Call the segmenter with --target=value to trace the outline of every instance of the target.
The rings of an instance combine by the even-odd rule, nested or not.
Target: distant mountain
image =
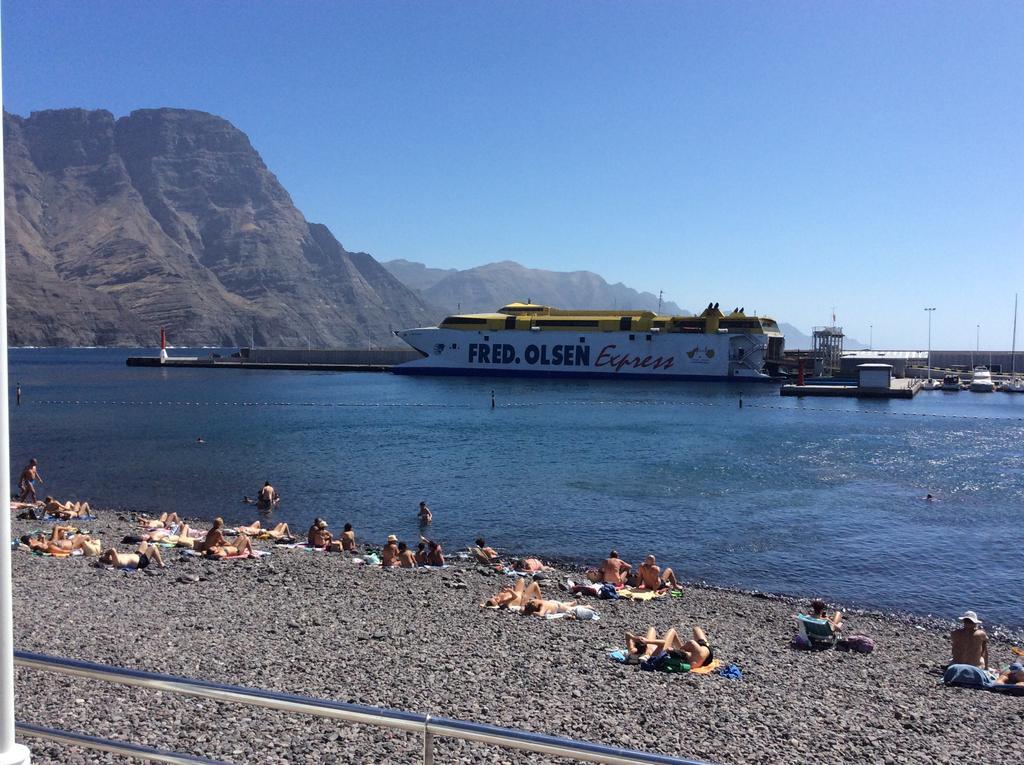
[[[446,313],[465,312],[491,312],[510,302],[527,300],[564,309],[611,309],[658,310],[658,297],[648,292],[640,292],[620,283],[610,284],[597,274],[586,271],[562,272],[528,268],[511,261],[504,261],[464,270],[448,270],[431,268],[419,263],[397,260],[384,262],[383,266],[408,286],[418,289],[426,302],[440,308]],[[681,314],[688,313],[672,301],[663,301],[661,309],[663,313]]]
[[[242,345],[254,339],[264,345],[365,346],[368,339],[382,345],[399,345],[388,326],[418,326],[437,319],[421,298],[366,253],[348,253],[325,226],[307,222],[251,144],[247,136],[224,119],[203,112],[175,109],[145,109],[116,120],[109,111],[63,110],[36,112],[26,118],[4,113],[5,194],[10,342],[15,345],[152,345],[162,325],[175,345]]]

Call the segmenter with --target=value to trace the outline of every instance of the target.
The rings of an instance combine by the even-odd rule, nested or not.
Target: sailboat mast
[[[1018,296],[1015,292],[1015,304],[1011,355],[1011,377],[1015,376],[1015,347],[1016,341],[1017,319]]]

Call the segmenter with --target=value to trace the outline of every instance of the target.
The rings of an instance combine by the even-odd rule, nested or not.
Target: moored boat
[[[774,319],[747,315],[741,307],[727,314],[712,303],[698,316],[666,316],[647,311],[565,310],[529,303],[511,303],[493,313],[451,315],[435,326],[395,331],[396,335],[422,354],[422,358],[393,367],[396,374],[586,377],[633,379],[770,381],[783,360],[784,338]]]
[[[971,381],[968,389],[973,392],[995,392],[995,385],[992,379],[989,370],[985,367],[982,366],[974,368]]]
[[[959,375],[953,374],[946,374],[943,378],[941,385],[941,389],[945,391],[961,391],[961,381]]]

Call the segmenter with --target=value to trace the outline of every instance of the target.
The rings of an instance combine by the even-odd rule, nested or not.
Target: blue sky
[[[72,106],[107,109],[119,116],[141,107],[176,106],[218,113],[245,131],[309,220],[326,223],[349,250],[366,250],[381,260],[401,257],[438,266],[463,268],[503,259],[555,270],[587,269],[696,309],[711,300],[769,313],[804,328],[828,322],[833,305],[848,333],[866,341],[872,324],[876,347],[925,346],[927,306],[934,306],[934,347],[973,347],[979,323],[982,348],[1010,346],[1014,291],[1024,291],[1024,2],[298,2],[5,2],[2,9],[5,108],[15,113]]]

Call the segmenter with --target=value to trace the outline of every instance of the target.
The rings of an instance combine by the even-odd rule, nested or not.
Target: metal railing
[[[423,738],[423,764],[433,765],[434,737],[451,738],[526,751],[585,762],[605,763],[609,765],[701,765],[694,761],[488,725],[370,706],[325,700],[293,694],[248,688],[118,667],[15,650],[14,663],[22,667],[229,703],[243,704],[420,734]],[[23,734],[158,762],[181,763],[209,763],[213,761],[110,740],[18,723],[18,731]]]

